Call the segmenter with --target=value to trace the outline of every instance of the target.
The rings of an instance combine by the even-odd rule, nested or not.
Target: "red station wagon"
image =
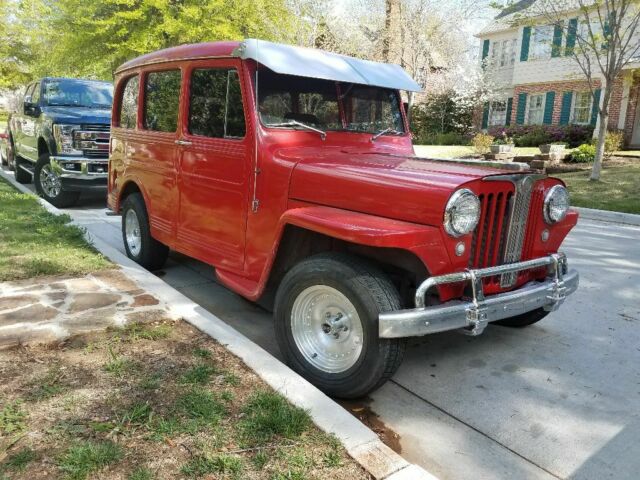
[[[490,322],[518,328],[533,324],[555,309],[578,287],[578,272],[568,269],[566,257],[557,251],[579,216],[569,208],[568,193],[561,180],[546,177],[521,164],[416,158],[399,91],[419,91],[418,85],[398,66],[360,60],[331,53],[251,39],[243,42],[220,42],[181,46],[152,53],[127,62],[117,70],[109,166],[109,208],[122,214],[123,239],[128,256],[150,270],[162,267],[170,248],[214,266],[219,281],[237,293],[274,311],[278,343],[290,366],[328,394],[346,398],[359,397],[383,384],[401,363],[406,338],[451,330],[478,336]]]

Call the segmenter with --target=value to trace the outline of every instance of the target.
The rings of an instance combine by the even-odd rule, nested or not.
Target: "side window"
[[[240,84],[237,69],[195,69],[191,76],[189,123],[189,132],[194,135],[218,138],[240,138],[245,136],[246,129]]]
[[[40,98],[40,92],[41,88],[40,87],[40,83],[36,83],[32,92],[32,103],[35,105],[39,104]]]
[[[32,84],[27,87],[27,88],[24,95],[24,99],[33,95],[33,93],[34,85]]]
[[[132,129],[136,128],[137,120],[139,87],[139,79],[138,74],[127,79],[122,94],[120,105],[119,126],[123,128]]]
[[[149,130],[164,132],[175,132],[177,127],[181,79],[181,70],[169,70],[171,71],[153,72],[149,73],[146,78],[145,89],[144,122],[144,127]]]

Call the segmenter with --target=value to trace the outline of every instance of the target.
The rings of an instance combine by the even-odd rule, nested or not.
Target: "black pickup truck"
[[[9,119],[7,156],[10,168],[14,169],[16,180],[21,183],[33,182],[39,195],[57,207],[68,207],[77,201],[81,191],[94,188],[106,188],[107,181],[111,108],[113,96],[113,85],[107,82],[64,78],[44,78],[27,86],[22,101],[20,111],[12,114]]]

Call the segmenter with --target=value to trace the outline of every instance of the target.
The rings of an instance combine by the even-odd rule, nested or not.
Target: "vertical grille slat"
[[[483,268],[517,262],[532,251],[535,239],[534,223],[530,217],[530,212],[540,210],[543,193],[541,189],[535,189],[535,183],[541,177],[534,175],[516,175],[509,177],[490,177],[486,180],[503,180],[499,183],[487,182],[485,191],[478,195],[481,205],[481,216],[472,238],[469,264],[470,268]],[[508,288],[514,285],[517,279],[517,274],[505,274],[501,276],[484,279],[485,284],[495,285],[496,288]]]

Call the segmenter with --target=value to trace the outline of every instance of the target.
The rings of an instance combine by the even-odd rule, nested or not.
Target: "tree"
[[[539,24],[541,19],[553,25],[556,38],[563,33],[571,38],[575,38],[575,43],[567,48],[572,57],[587,80],[598,115],[597,143],[595,160],[590,177],[591,181],[598,181],[600,177],[609,117],[609,106],[615,81],[620,75],[622,71],[640,52],[640,0],[539,0],[532,8],[527,17]],[[567,22],[567,13],[577,8],[579,12],[579,22]],[[596,84],[599,79],[601,86],[601,99],[596,96]],[[552,48],[559,48],[557,44]]]

